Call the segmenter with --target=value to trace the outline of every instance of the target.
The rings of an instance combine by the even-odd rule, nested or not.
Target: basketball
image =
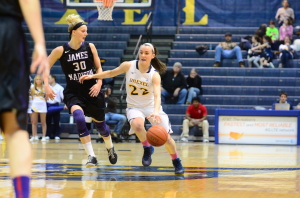
[[[168,134],[165,128],[161,126],[157,125],[153,125],[155,126],[150,127],[147,132],[146,135],[147,140],[152,146],[156,146],[157,147],[161,146],[165,144],[168,138]]]

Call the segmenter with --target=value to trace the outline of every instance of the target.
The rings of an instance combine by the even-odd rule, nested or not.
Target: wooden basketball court
[[[57,143],[53,140],[45,143],[40,142],[32,143],[34,152],[33,171],[31,184],[32,188],[31,194],[33,198],[129,198],[179,198],[214,197],[243,198],[264,197],[268,198],[281,197],[300,197],[300,186],[299,147],[295,146],[227,145],[216,145],[212,143],[177,143],[179,154],[186,171],[182,177],[174,175],[171,159],[163,146],[155,149],[152,165],[148,167],[142,167],[141,160],[143,151],[141,143],[120,143],[114,144],[119,158],[116,165],[110,165],[104,143],[92,143],[100,165],[96,168],[86,169],[84,165],[87,157],[81,144],[76,140],[61,140]],[[0,198],[7,198],[13,197],[11,182],[8,175],[9,171],[7,162],[7,154],[5,142],[1,141],[0,146]]]

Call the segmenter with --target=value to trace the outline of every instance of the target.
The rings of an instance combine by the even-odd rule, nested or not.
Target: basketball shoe
[[[88,158],[88,160],[86,164],[86,168],[92,168],[97,166],[98,164],[97,158],[94,156],[89,155]]]
[[[115,151],[114,152],[114,147],[113,147],[109,149],[107,149],[109,160],[111,164],[116,164],[118,156],[117,155]]]
[[[150,166],[152,162],[152,160],[151,156],[154,152],[154,147],[152,146],[148,147],[144,146],[144,154],[142,160],[143,167],[144,166]]]
[[[175,169],[175,174],[184,174],[184,170],[182,166],[181,161],[179,158],[175,158],[177,159],[172,160],[173,165]]]

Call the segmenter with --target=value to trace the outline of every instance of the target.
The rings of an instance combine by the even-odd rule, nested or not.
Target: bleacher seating
[[[174,39],[167,63],[169,69],[171,69],[174,63],[180,61],[183,65],[182,71],[186,77],[192,68],[197,68],[198,72],[202,76],[204,95],[201,96],[202,102],[208,109],[208,120],[210,124],[209,131],[211,138],[214,134],[214,117],[215,109],[252,109],[256,106],[261,106],[269,109],[272,103],[278,98],[278,94],[282,91],[286,91],[289,95],[289,101],[296,105],[300,102],[299,88],[300,80],[300,59],[295,59],[290,62],[289,68],[262,69],[254,68],[247,68],[247,60],[245,62],[246,68],[239,68],[236,59],[228,59],[222,61],[222,67],[217,68],[211,67],[214,63],[214,50],[218,43],[224,40],[224,34],[231,31],[235,42],[239,42],[242,37],[253,34],[257,28],[247,27],[228,27],[224,28],[220,27],[216,28],[210,27],[180,27],[177,35],[175,27],[153,27],[153,35],[173,35]],[[88,27],[88,32],[87,41],[94,43],[98,51],[100,57],[106,59],[103,69],[110,70],[119,65],[131,35],[137,35],[145,33],[145,27],[135,26],[109,27],[101,26],[99,27]],[[164,111],[168,114],[172,125],[173,135],[180,135],[182,130],[182,122],[186,112],[187,105],[177,105],[165,104],[163,107]],[[57,46],[62,45],[69,40],[66,27],[44,27],[46,35],[48,53]],[[61,115],[62,130],[64,133],[77,134],[75,124],[69,124],[69,116],[68,111],[64,110]],[[65,86],[65,77],[58,62],[52,68],[51,73],[56,74],[58,83]],[[195,51],[195,47],[201,44],[206,44],[211,48],[205,55],[201,56]],[[113,94],[120,95],[119,87],[123,81],[121,76],[115,83],[116,88]],[[33,43],[29,34],[26,36],[31,40],[29,43],[31,48],[33,48]],[[190,134],[201,135],[198,131],[192,130]],[[273,61],[276,68],[278,65],[278,60]],[[243,52],[243,58],[246,60],[246,52]],[[28,32],[27,27],[24,32]]]

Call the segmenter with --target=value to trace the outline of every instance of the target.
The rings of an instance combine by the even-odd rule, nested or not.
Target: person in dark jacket
[[[187,78],[186,80],[187,82],[188,92],[187,101],[186,99],[186,104],[191,104],[192,98],[196,97],[201,94],[201,95],[203,94],[202,85],[202,79],[198,74],[195,68],[193,68],[192,70],[191,68],[190,74]]]
[[[272,105],[272,110],[275,110],[275,107],[276,103],[287,104],[291,105],[290,106],[290,110],[293,110],[293,106],[292,103],[287,101],[288,97],[288,94],[285,92],[281,92],[279,95],[279,100],[274,102]]]
[[[173,97],[178,97],[177,105],[178,104],[184,104],[186,99],[187,93],[187,86],[186,81],[184,76],[181,72],[182,65],[179,61],[173,64],[173,69],[167,71],[161,76],[162,84],[161,99],[161,103],[164,104],[166,100],[167,99]]]

